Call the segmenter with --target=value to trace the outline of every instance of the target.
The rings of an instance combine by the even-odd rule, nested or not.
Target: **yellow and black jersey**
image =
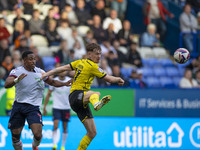
[[[70,64],[71,68],[76,72],[73,80],[73,84],[71,85],[71,89],[70,93],[74,91],[75,90],[84,90],[88,91],[89,90],[95,76],[99,77],[97,78],[102,78],[106,76],[106,74],[97,64],[92,61],[88,59],[82,59],[75,61]]]

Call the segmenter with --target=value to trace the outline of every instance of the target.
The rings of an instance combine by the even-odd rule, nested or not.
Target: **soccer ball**
[[[188,50],[184,48],[181,48],[177,49],[174,53],[174,58],[177,63],[182,64],[186,63],[189,59],[190,58],[190,54]]]

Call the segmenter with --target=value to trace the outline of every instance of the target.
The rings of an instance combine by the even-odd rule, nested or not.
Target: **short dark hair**
[[[22,58],[23,59],[28,58],[26,57],[30,54],[33,54],[33,52],[31,51],[25,51],[24,53],[23,51]]]
[[[89,43],[91,44],[86,45],[86,48],[87,52],[92,52],[96,49],[97,50],[101,50],[101,48],[98,44],[94,43]]]

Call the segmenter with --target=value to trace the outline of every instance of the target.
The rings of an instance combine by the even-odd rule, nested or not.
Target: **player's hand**
[[[119,86],[123,86],[124,84],[124,80],[120,78],[119,79],[118,84]]]
[[[43,109],[43,114],[45,117],[47,113],[46,108],[45,106]]]
[[[46,73],[41,73],[42,75],[41,80],[46,79],[44,78],[48,78],[47,77]]]
[[[72,82],[73,84],[73,79],[70,79],[70,80],[66,82],[66,86],[71,86]]]
[[[16,82],[20,82],[23,78],[27,76],[28,75],[24,73],[22,74],[18,77],[18,81]]]

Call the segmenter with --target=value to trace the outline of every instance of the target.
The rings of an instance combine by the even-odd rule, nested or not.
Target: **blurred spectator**
[[[106,74],[111,75],[112,75],[112,70],[108,64],[107,60],[105,59],[101,59],[100,66],[100,67]],[[98,78],[97,77],[98,85],[101,86],[106,86],[110,85],[110,83],[105,81],[106,80],[102,80]]]
[[[59,45],[59,43],[61,39],[61,38],[56,29],[56,21],[53,19],[49,21],[49,25],[47,30],[45,31],[46,35],[49,45],[50,46],[55,45]]]
[[[114,54],[113,51],[109,51],[107,56],[107,60],[110,67],[114,66],[115,65],[120,65],[117,54]]]
[[[8,1],[6,0],[0,0],[0,11],[7,10],[8,10]]]
[[[6,70],[2,67],[0,65],[0,86],[4,86],[5,82],[4,77],[6,73]]]
[[[69,26],[69,24],[67,20],[61,20],[60,24],[61,25],[57,27],[57,31],[61,38],[66,40],[68,37],[68,36],[72,34],[72,30]]]
[[[83,0],[77,0],[77,5],[75,6],[77,6],[75,10],[75,12],[79,21],[79,25],[88,25],[92,24],[91,16],[88,10],[86,9],[85,8],[85,1]]]
[[[196,78],[195,78],[197,82],[199,87],[200,87],[200,70],[196,71]]]
[[[94,34],[92,30],[88,30],[85,37],[83,37],[84,43],[84,45],[86,45],[90,43],[91,43],[92,39],[94,38]]]
[[[184,75],[184,76],[181,80],[179,84],[180,88],[195,88],[199,87],[197,81],[196,80],[192,78],[192,71],[188,69],[186,69]]]
[[[66,61],[65,64],[68,64],[76,60],[78,60],[75,56],[75,51],[73,49],[69,51],[69,56]]]
[[[82,37],[78,35],[77,29],[75,28],[76,27],[72,28],[72,34],[68,36],[67,40],[68,42],[68,49],[73,49],[73,46],[76,41],[77,40],[78,40],[82,48],[86,48],[85,47]]]
[[[16,14],[16,16],[13,21],[13,26],[15,26],[15,24],[16,24],[18,20],[22,20],[24,25],[23,27],[24,31],[25,29],[29,29],[29,24],[26,19],[22,17],[23,14],[21,8],[16,8],[15,12]]]
[[[66,11],[62,11],[60,16],[59,23],[63,20],[68,20],[68,13]]]
[[[21,38],[22,39],[26,39],[26,46],[28,47],[32,47],[33,45],[31,37],[31,33],[30,30],[26,30],[25,29],[24,34],[21,34],[20,37],[19,35],[15,41],[15,49],[17,49],[20,45]]]
[[[124,52],[123,54],[120,49],[120,45],[119,41],[115,40],[113,43],[113,46],[117,53],[118,58],[120,67],[123,65],[121,64],[127,62],[127,58],[125,54],[124,56]]]
[[[20,51],[21,55],[24,51],[28,51],[30,48],[29,46],[28,48],[27,39],[27,38],[23,36],[21,36],[19,43],[19,47],[16,48],[16,50]]]
[[[32,47],[31,50],[34,54],[36,59],[36,67],[38,67],[44,70],[44,64],[42,58],[40,57],[38,53],[38,49],[36,47]]]
[[[8,0],[8,3],[10,7],[10,10],[13,10],[17,8],[22,7],[22,2],[24,1],[14,0]],[[1,0],[3,1],[5,0]]]
[[[104,41],[106,38],[106,33],[104,29],[102,27],[101,23],[101,19],[99,15],[94,15],[93,18],[93,25],[90,26],[90,28],[93,32],[94,33],[94,37],[97,41],[100,45],[101,44],[103,40]]]
[[[37,9],[35,9],[34,8],[32,17],[29,22],[29,27],[32,35],[33,34],[39,34],[44,35],[44,22],[39,18],[40,16],[40,11]]]
[[[135,66],[140,68],[141,66],[142,68],[142,64],[141,57],[138,51],[137,50],[137,43],[133,42],[132,42],[129,48],[128,55],[128,63],[135,65]]]
[[[117,38],[117,36],[114,31],[114,24],[110,23],[107,29],[106,30],[106,40],[107,40],[112,44],[114,40],[118,39]]]
[[[0,40],[4,39],[9,40],[10,34],[5,26],[5,22],[4,18],[0,18]]]
[[[199,33],[200,30],[200,10],[197,14],[197,29]]]
[[[199,13],[198,12],[200,9],[200,1],[198,0],[186,0],[186,4],[190,4],[192,7],[195,13]]]
[[[121,28],[122,30],[122,25],[121,21],[117,16],[117,11],[115,10],[111,10],[110,13],[110,17],[106,17],[104,21],[103,22],[103,29],[107,29],[110,23],[114,24],[114,30],[116,34],[118,33]]]
[[[92,16],[96,15],[100,16],[101,20],[101,24],[106,17],[105,8],[105,4],[104,0],[98,0],[96,3],[95,7],[93,9],[92,7],[91,14]]]
[[[15,26],[14,25],[13,39],[13,43],[15,43],[15,40],[20,40],[16,38],[18,38],[18,37],[24,34],[24,24],[23,20],[17,20]]]
[[[117,52],[116,51],[109,41],[105,40],[105,42],[104,40],[100,46],[102,51],[102,56],[105,58],[107,58],[109,54],[109,52],[113,52],[114,57],[117,57]]]
[[[47,30],[49,25],[50,20],[54,19],[54,12],[53,8],[50,8],[48,12],[48,14],[44,20],[44,30]],[[57,20],[55,20],[56,22],[57,25]]]
[[[180,26],[181,32],[186,32],[183,36],[183,41],[186,48],[187,49],[191,52],[192,50],[193,52],[193,37],[192,33],[196,33],[197,27],[198,27],[197,22],[197,20],[193,14],[192,16],[191,9],[191,5],[187,4],[186,4],[183,9],[183,13],[181,14],[179,20],[180,18]]]
[[[53,9],[54,13],[53,17],[58,20],[59,18],[60,20],[60,13],[59,15],[60,10],[58,5],[53,5]]]
[[[2,39],[1,41],[0,39],[0,65],[2,63],[6,56],[10,56],[11,55],[9,49],[8,41],[6,39]]]
[[[159,46],[160,44],[159,45],[158,35],[156,33],[156,26],[153,24],[149,24],[147,27],[147,32],[143,33],[141,39],[141,46],[152,47]]]
[[[131,28],[131,24],[128,20],[124,20],[123,22],[123,26],[121,30],[119,31],[117,37],[118,35],[118,39],[120,43],[120,45],[125,46],[129,46],[130,42],[131,42],[133,37],[132,34]]]
[[[67,64],[65,62],[69,56],[69,50],[67,45],[67,41],[66,40],[62,40],[60,44],[60,49],[58,51],[55,55],[59,63],[60,62],[62,64]]]
[[[80,43],[77,39],[74,44],[73,49],[75,52],[75,54],[74,54],[77,59],[82,59],[83,55],[87,54],[86,53],[86,51],[84,47],[81,47]]]
[[[126,13],[127,5],[127,0],[110,0],[111,5],[111,9],[116,10],[118,13],[120,19],[123,19],[124,17],[125,11]]]
[[[23,10],[24,14],[28,14],[32,15],[33,11],[33,8],[34,4],[37,4],[37,0],[23,0],[23,7],[24,9]]]
[[[167,15],[172,18],[175,16],[167,10],[163,5],[161,1],[162,0],[146,0],[146,3],[144,5],[144,9],[143,7],[145,19],[145,24],[147,24],[147,25],[151,23],[155,24],[157,28],[157,32],[159,33],[162,43],[164,40],[164,38],[166,34],[167,29],[166,26],[166,20],[167,20],[165,15]]]
[[[67,4],[66,6],[65,4],[64,12],[65,10],[68,14],[68,20],[71,26],[72,25],[77,25],[79,22],[77,18],[76,14],[71,5]]]
[[[188,66],[187,64],[186,69],[188,69],[192,70],[193,74],[198,70],[200,69],[200,56],[198,56],[196,60],[196,58],[192,60],[192,61]]]
[[[17,51],[13,51],[12,55],[13,63],[14,68],[16,68],[22,65],[21,56],[20,52],[16,50]]]
[[[12,60],[12,57],[9,55],[8,55],[3,59],[5,60],[1,63],[2,67],[4,67],[6,71],[6,73],[4,77],[5,80],[8,76],[11,70],[15,68],[14,67]]]
[[[132,79],[134,79],[135,85],[136,87],[143,88],[147,87],[147,85],[143,80],[143,74],[142,70],[138,69],[139,70],[133,70],[130,77]]]

